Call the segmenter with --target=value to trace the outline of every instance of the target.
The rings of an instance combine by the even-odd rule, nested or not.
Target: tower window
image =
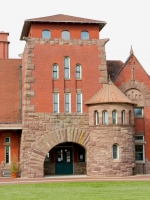
[[[107,111],[103,111],[102,116],[102,124],[106,125],[107,123],[108,125],[108,112]]]
[[[88,31],[82,31],[81,34],[81,39],[83,39],[84,40],[89,39],[89,35]]]
[[[43,30],[42,33],[42,38],[50,38],[50,31],[48,30]]]
[[[117,124],[117,113],[114,109],[114,111],[112,111],[112,124]]]
[[[70,39],[70,32],[68,31],[62,31],[62,35],[61,38],[65,40]]]

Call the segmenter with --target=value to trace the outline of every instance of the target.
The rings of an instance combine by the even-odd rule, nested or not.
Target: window
[[[10,163],[10,146],[5,146],[5,163],[8,164]]]
[[[135,157],[136,161],[143,161],[144,159],[143,153],[144,151],[144,145],[135,145]]]
[[[141,140],[139,141],[144,141],[144,136],[135,136],[135,140],[137,141]]]
[[[81,66],[80,65],[76,65],[76,79],[81,79]]]
[[[66,113],[70,113],[71,109],[71,106],[70,101],[71,103],[70,98],[70,93],[65,93],[65,111]]]
[[[81,93],[77,93],[76,96],[76,107],[77,113],[81,113],[82,111],[82,94]]]
[[[130,109],[129,114],[129,124],[131,124],[132,120],[132,113]]]
[[[85,162],[85,150],[82,146],[78,146],[78,161],[81,162]]]
[[[54,79],[58,79],[58,65],[57,64],[53,64],[53,77]]]
[[[125,110],[121,111],[121,123],[124,124],[125,124],[125,111],[123,111]]]
[[[65,79],[69,79],[70,77],[70,61],[69,57],[65,57],[64,60],[64,77]]]
[[[68,31],[62,31],[62,35],[61,38],[65,40],[70,39],[70,32]]]
[[[114,159],[118,159],[119,157],[118,149],[118,145],[116,144],[114,144],[112,148],[112,158]]]
[[[116,111],[112,111],[112,124],[117,124],[117,112]]]
[[[50,38],[50,31],[48,30],[43,30],[42,33],[42,38]]]
[[[143,115],[143,109],[141,108],[134,108],[134,116],[137,117],[142,117]]]
[[[81,34],[81,39],[83,39],[84,40],[89,39],[89,33],[86,31],[82,31]]]
[[[100,124],[99,123],[99,115],[98,111],[94,111],[95,124],[96,125]]]
[[[45,163],[48,162],[49,164],[50,160],[50,152],[48,152],[45,157],[44,163],[45,161]]]
[[[102,116],[102,123],[104,124],[108,124],[108,115],[107,111],[103,111]]]
[[[59,94],[57,93],[53,93],[53,111],[54,113],[58,113],[59,111]]]
[[[10,143],[10,137],[5,137],[4,140],[5,143]]]

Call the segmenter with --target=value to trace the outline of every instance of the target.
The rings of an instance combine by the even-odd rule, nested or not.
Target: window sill
[[[134,116],[135,120],[137,118],[144,118],[144,116]]]
[[[118,159],[114,159],[111,161],[116,162],[120,162],[120,160]]]
[[[135,161],[136,164],[145,164],[145,161]]]

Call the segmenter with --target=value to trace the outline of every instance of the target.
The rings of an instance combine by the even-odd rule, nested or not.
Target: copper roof
[[[114,85],[110,79],[108,83],[109,84],[103,84],[103,88],[98,91],[93,97],[86,102],[84,103],[87,104],[93,104],[110,103],[123,103],[136,104],[129,99]]]
[[[83,23],[94,24],[98,24],[99,26],[99,30],[101,30],[106,24],[106,22],[104,21],[89,19],[78,17],[66,15],[60,14],[56,15],[48,16],[45,17],[35,18],[25,20],[24,23],[22,30],[21,36],[20,39],[23,40],[23,37],[27,37],[30,26],[32,22],[36,23],[37,22],[42,22],[55,23],[59,22],[57,23]]]
[[[124,63],[122,61],[118,60],[107,60],[107,68],[108,74],[113,82],[114,78],[123,65]]]

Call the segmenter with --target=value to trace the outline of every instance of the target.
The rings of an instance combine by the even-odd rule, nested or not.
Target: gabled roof
[[[149,76],[139,61],[136,57],[133,50],[132,46],[131,44],[130,54],[126,61],[125,62],[122,66],[121,68],[120,66],[120,68],[117,72],[113,78],[113,82],[114,81],[123,69],[131,57],[131,56],[135,55],[134,56],[136,60],[143,69],[148,76]]]
[[[20,40],[23,40],[23,37],[27,37],[30,26],[32,22],[37,23],[37,22],[46,23],[73,23],[90,24],[98,24],[99,26],[99,30],[101,30],[106,24],[106,22],[104,21],[89,19],[78,17],[66,15],[60,14],[56,15],[48,16],[44,17],[28,19],[24,21],[24,25],[23,26],[21,35]]]
[[[108,84],[103,84],[103,88],[98,91],[93,97],[86,102],[84,103],[87,104],[94,104],[111,103],[121,103],[136,104],[129,99],[114,85],[110,79],[108,82]]]
[[[114,78],[120,69],[123,65],[123,62],[119,60],[109,60],[105,61],[107,62],[107,69],[108,75],[109,75],[111,80],[113,81]]]

